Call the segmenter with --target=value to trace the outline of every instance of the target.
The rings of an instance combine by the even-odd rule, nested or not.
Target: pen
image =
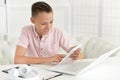
[[[8,71],[14,68],[8,68],[10,69],[3,70],[1,71],[8,74]],[[16,69],[20,68],[19,67],[18,65],[17,67],[13,67]]]
[[[48,79],[42,79],[45,80],[49,80],[56,77],[63,75],[62,73],[59,74],[52,77],[46,78]]]

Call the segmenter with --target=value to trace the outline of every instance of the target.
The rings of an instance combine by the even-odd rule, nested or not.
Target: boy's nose
[[[47,25],[46,28],[46,29],[50,29],[51,27],[51,25]]]

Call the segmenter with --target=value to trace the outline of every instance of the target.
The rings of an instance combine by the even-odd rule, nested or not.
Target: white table
[[[109,58],[100,64],[91,69],[85,73],[78,76],[63,75],[52,79],[50,80],[76,80],[74,79],[79,80],[120,80],[120,57],[112,57],[114,58]],[[2,71],[1,73],[1,70],[10,68],[15,66],[19,66],[17,65],[3,65],[5,66],[0,66],[0,80],[9,80],[8,78],[8,74],[3,73]],[[43,65],[37,64],[39,65],[31,65],[34,66],[42,68],[53,67],[49,65]]]
[[[112,57],[114,58],[109,58],[103,62],[98,65],[97,65],[93,68],[87,72],[83,74],[78,76],[78,80],[120,80],[120,57]]]
[[[16,67],[16,66],[20,66],[18,65],[2,65],[4,66],[0,66],[0,80],[9,80],[8,77],[9,77],[8,74],[2,72],[2,70]],[[52,79],[49,80],[68,80],[66,79],[70,80],[74,80],[74,76],[65,75],[61,75],[63,76],[56,77]],[[48,65],[37,64],[35,65],[30,65],[32,66],[40,68],[45,68],[52,67],[54,66]]]

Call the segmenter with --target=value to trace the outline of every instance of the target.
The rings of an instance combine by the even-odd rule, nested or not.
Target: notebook
[[[68,53],[69,54],[65,57],[63,59],[59,64],[49,69],[48,70],[62,73],[71,75],[75,75],[79,73],[80,74],[85,72],[94,67],[98,64],[105,60],[106,59],[114,53],[120,49],[120,47],[118,47],[114,49],[109,51],[110,52],[105,53],[96,59],[91,60],[89,59],[76,60],[72,60],[69,58],[70,54],[72,54],[72,52],[73,52],[80,47],[80,46],[81,45],[77,46],[73,49],[69,52],[71,53]]]

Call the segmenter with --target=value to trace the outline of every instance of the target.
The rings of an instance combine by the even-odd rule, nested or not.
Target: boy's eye
[[[49,22],[52,23],[53,23],[53,21]]]
[[[40,24],[43,25],[47,25],[44,23]]]
[[[41,24],[44,25],[46,24]]]

